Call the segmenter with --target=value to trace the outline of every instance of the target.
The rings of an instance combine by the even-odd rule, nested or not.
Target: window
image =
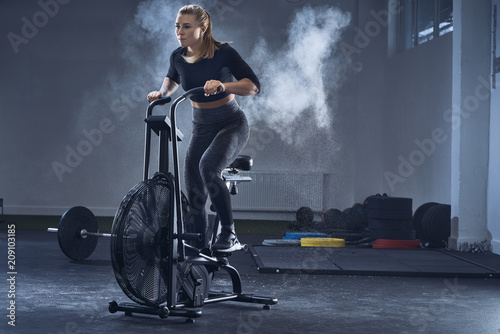
[[[443,35],[449,32],[453,31],[453,0],[438,0],[439,6],[439,20],[438,22],[439,36]]]
[[[400,52],[411,48],[453,31],[453,0],[399,0],[399,5],[401,10],[398,17],[398,51]]]

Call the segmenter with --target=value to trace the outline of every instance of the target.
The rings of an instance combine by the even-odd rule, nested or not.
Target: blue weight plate
[[[314,232],[286,232],[285,236],[283,239],[295,240],[299,240],[302,238],[321,237],[327,237],[327,235],[326,233]]]

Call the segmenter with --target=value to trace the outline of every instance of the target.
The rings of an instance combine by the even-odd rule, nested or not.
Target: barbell
[[[81,206],[77,206],[71,208],[64,213],[59,221],[58,228],[48,228],[46,232],[57,233],[58,235],[58,242],[61,249],[64,254],[71,259],[77,261],[82,261],[91,255],[94,251],[97,245],[98,237],[111,237],[112,234],[99,232],[97,219],[93,213],[88,208]]]

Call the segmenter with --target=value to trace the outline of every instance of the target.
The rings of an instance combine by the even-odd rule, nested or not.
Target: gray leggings
[[[210,236],[212,231],[206,230],[209,226],[205,206],[208,195],[219,216],[222,228],[234,229],[230,195],[221,175],[222,170],[232,163],[247,143],[249,135],[249,129],[247,119],[235,100],[217,108],[207,109],[193,108],[193,130],[186,156],[184,174],[186,195],[191,206],[191,214],[195,230],[199,233]]]

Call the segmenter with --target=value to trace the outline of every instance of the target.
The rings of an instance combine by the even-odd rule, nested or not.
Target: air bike
[[[228,253],[217,253],[211,250],[210,245],[214,243],[219,223],[217,214],[212,228],[207,229],[206,240],[211,240],[207,247],[199,248],[195,246],[204,236],[200,233],[193,232],[190,222],[190,206],[180,187],[178,142],[183,136],[176,126],[176,109],[179,104],[194,95],[204,94],[204,89],[200,87],[189,90],[175,100],[170,107],[170,117],[152,115],[153,107],[171,102],[171,97],[165,97],[150,103],[147,109],[146,121],[144,163],[144,180],[133,187],[123,199],[113,221],[110,246],[113,269],[119,285],[123,291],[133,302],[119,303],[113,301],[109,303],[109,312],[114,313],[122,310],[127,316],[135,313],[157,315],[162,318],[170,316],[185,316],[189,322],[202,315],[202,307],[206,304],[228,301],[263,304],[266,310],[279,301],[275,298],[257,296],[242,293],[242,285],[240,276],[237,270],[229,264]],[[247,156],[240,156],[224,170],[223,176],[232,194],[236,193],[238,182],[252,180],[248,177],[237,174],[242,170],[250,170],[253,161]],[[210,287],[214,273],[221,270],[227,271],[232,282],[232,292],[212,292]],[[149,167],[152,131],[159,136],[159,171],[149,178]],[[170,144],[172,148],[173,166],[173,174],[169,172],[169,148]]]

